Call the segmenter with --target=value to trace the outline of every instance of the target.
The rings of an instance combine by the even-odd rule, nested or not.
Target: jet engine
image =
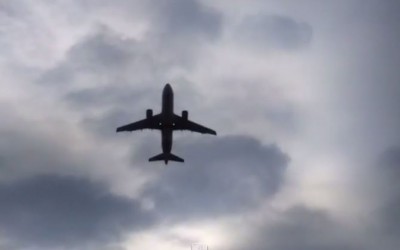
[[[153,114],[153,113],[152,109],[147,109],[146,112],[146,118],[152,118]]]
[[[187,110],[183,110],[182,113],[182,117],[184,120],[188,120],[188,111]]]

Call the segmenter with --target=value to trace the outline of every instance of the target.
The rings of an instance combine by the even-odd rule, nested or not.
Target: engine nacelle
[[[152,118],[153,114],[153,113],[152,109],[147,109],[146,112],[146,118],[149,118],[147,119]]]
[[[182,112],[182,117],[184,120],[188,120],[188,111],[184,110]]]

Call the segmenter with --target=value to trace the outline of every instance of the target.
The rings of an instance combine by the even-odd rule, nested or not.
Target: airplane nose
[[[171,89],[171,86],[168,82],[165,86],[165,88]]]

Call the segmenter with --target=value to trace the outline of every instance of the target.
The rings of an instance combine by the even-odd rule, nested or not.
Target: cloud
[[[321,210],[308,208],[304,206],[298,205],[286,210],[273,215],[275,218],[269,222],[262,225],[251,228],[252,234],[241,246],[235,246],[234,249],[252,249],[259,250],[264,249],[287,250],[347,250],[366,249],[363,242],[357,242],[355,235],[352,231],[339,223],[325,211]]]
[[[52,68],[42,73],[36,82],[39,86],[43,88],[54,97],[58,105],[66,104],[70,110],[80,110],[77,114],[81,123],[87,132],[99,135],[108,135],[112,132],[114,137],[115,127],[125,122],[130,122],[132,117],[142,117],[146,109],[159,102],[159,91],[165,82],[168,69],[173,66],[162,62],[163,58],[158,57],[146,48],[146,44],[132,39],[125,39],[119,34],[106,27],[102,26],[86,36],[72,47],[66,54],[65,58]]]
[[[146,43],[152,46],[153,52],[158,57],[166,57],[176,63],[179,68],[188,69],[196,67],[198,59],[204,52],[207,45],[216,41],[220,38],[223,31],[223,13],[213,8],[206,5],[203,1],[193,0],[163,0],[161,1],[149,1],[147,6],[152,28],[148,30]]]
[[[164,168],[160,171],[158,180],[148,187],[144,193],[146,197],[154,202],[155,209],[166,217],[170,216],[175,219],[181,220],[202,217],[208,217],[242,211],[256,206],[276,193],[283,183],[283,178],[290,158],[275,145],[263,145],[256,139],[245,136],[228,136],[215,138],[179,139],[175,141],[174,153],[186,159],[185,164],[177,166],[173,163],[171,167]],[[151,151],[146,143],[135,153],[135,161],[142,161],[153,155],[148,155]]]
[[[400,227],[398,222],[400,219],[400,186],[399,182],[400,174],[400,146],[394,146],[389,148],[381,155],[371,180],[378,192],[375,193],[377,197],[370,197],[378,203],[377,209],[373,211],[372,215],[370,233],[376,237],[377,241],[382,242],[383,249],[397,249],[400,244],[399,236],[400,234]]]
[[[172,40],[186,38],[199,38],[203,37],[210,38],[216,38],[221,33],[222,15],[216,10],[204,5],[200,1],[194,0],[165,0],[153,2],[153,7],[157,10],[157,14],[155,18],[155,26],[158,27],[158,32],[161,32],[165,38]],[[168,39],[164,42],[168,43]]]
[[[400,147],[396,146],[388,149],[381,155],[373,172],[373,176],[362,179],[366,193],[369,197],[369,204],[373,209],[367,208],[371,212],[360,211],[349,221],[345,221],[336,215],[324,209],[311,208],[304,205],[295,205],[286,210],[275,211],[261,220],[259,219],[255,225],[247,224],[250,228],[249,236],[242,241],[235,249],[265,249],[288,250],[297,249],[301,250],[320,249],[335,250],[344,249],[348,250],[363,249],[374,249],[393,250],[398,249],[400,229],[398,222],[400,218],[399,208],[400,204],[400,186],[398,182],[400,175]],[[363,169],[369,172],[370,169]],[[355,201],[347,201],[351,203]]]
[[[312,27],[307,23],[303,22],[299,22],[290,17],[286,16],[263,14],[256,14],[258,15],[246,16],[236,29],[235,36],[236,39],[249,45],[249,47],[255,46],[261,49],[277,49],[290,51],[305,48],[311,43],[313,31]]]
[[[41,86],[52,87],[62,94],[69,103],[80,108],[107,107],[111,105],[130,105],[137,104],[138,97],[150,90],[157,91],[157,100],[159,96],[159,89],[170,80],[182,79],[183,75],[170,77],[172,72],[178,68],[184,71],[190,70],[174,54],[180,48],[165,48],[164,53],[156,45],[152,43],[151,39],[158,40],[159,38],[153,37],[148,40],[137,40],[133,38],[125,38],[123,34],[116,32],[106,25],[98,26],[68,50],[63,60],[59,61],[55,66],[43,72],[41,76],[35,82]],[[190,61],[197,61],[192,55],[196,55],[196,50],[185,53],[190,57]],[[149,103],[153,103],[152,99],[147,98]],[[196,46],[188,44],[186,46]]]
[[[121,34],[115,32],[105,25],[102,25],[95,28],[81,40],[72,46],[66,53],[66,57],[55,66],[49,70],[44,72],[42,77],[37,82],[59,88],[65,85],[72,87],[86,87],[101,86],[107,84],[113,84],[120,85],[129,83],[127,75],[129,69],[133,68],[140,72],[139,69],[144,67],[148,69],[156,63],[155,59],[139,42],[134,39],[123,38]],[[140,75],[136,74],[134,79],[140,82]],[[161,68],[162,64],[157,66]]]
[[[65,58],[52,68],[46,71],[35,82],[58,97],[57,102],[61,101],[74,110],[79,110],[80,121],[87,132],[102,136],[114,136],[115,128],[123,123],[131,122],[133,118],[142,119],[146,109],[151,108],[155,113],[159,111],[159,106],[162,88],[166,82],[171,82],[174,87],[179,84],[184,92],[180,99],[188,98],[191,102],[198,96],[191,86],[189,81],[182,75],[174,75],[173,72],[178,68],[188,70],[174,55],[157,54],[157,46],[148,45],[147,40],[143,41],[128,38],[124,38],[119,34],[102,25],[86,36],[67,51]],[[191,51],[190,55],[196,52]]]
[[[122,91],[129,92],[133,85],[137,91],[138,86],[153,86],[165,83],[175,78],[182,78],[183,75],[171,78],[171,71],[178,69],[186,72],[195,64],[204,44],[218,37],[221,31],[221,13],[194,0],[183,1],[179,0],[166,0],[140,4],[138,8],[149,13],[146,17],[150,23],[147,31],[142,37],[137,38],[115,28],[112,18],[92,25],[90,31],[85,36],[81,36],[66,52],[62,60],[41,75],[37,83],[53,86],[59,90],[65,90],[67,84],[74,100],[83,100],[80,95],[73,92],[82,90],[87,92],[96,88],[95,92],[103,86],[118,88]],[[138,4],[121,1],[128,10]],[[119,9],[114,6],[108,6],[113,9]],[[134,26],[135,20],[130,20]]]
[[[23,123],[21,119],[18,121],[22,124],[18,124],[12,129],[2,129],[0,135],[2,139],[0,142],[0,165],[1,175],[0,180],[7,181],[14,179],[24,178],[43,173],[76,173],[77,167],[86,166],[88,163],[83,155],[74,153],[67,145],[71,141],[65,140],[63,142],[64,137],[50,138],[50,131],[40,131],[40,129],[24,128],[18,126],[34,125],[31,123]]]
[[[10,107],[5,113],[16,114],[11,123],[8,115],[2,116],[0,151],[1,197],[14,190],[18,195],[1,203],[6,214],[17,217],[13,212],[19,209],[35,220],[42,217],[46,225],[55,226],[34,205],[32,210],[22,206],[22,190],[38,201],[43,198],[27,189],[37,190],[39,180],[50,183],[42,174],[62,175],[69,174],[84,178],[56,177],[58,182],[92,203],[103,205],[81,228],[96,242],[119,241],[126,231],[137,230],[136,225],[128,223],[106,237],[92,225],[94,220],[121,221],[109,204],[129,219],[128,207],[138,215],[136,202],[108,194],[106,201],[98,201],[66,184],[71,182],[97,195],[97,185],[83,178],[104,180],[114,192],[141,195],[152,212],[176,223],[242,214],[269,200],[285,187],[283,181],[290,158],[294,171],[290,173],[295,186],[287,195],[291,199],[319,204],[331,201],[341,192],[352,193],[354,179],[361,179],[357,160],[375,156],[386,145],[398,144],[398,49],[398,4],[393,1],[315,4],[312,11],[303,3],[234,3],[230,1],[208,2],[191,0],[135,1],[120,0],[113,2],[88,0],[84,2],[62,1],[49,5],[43,0],[33,5],[25,1],[0,2],[0,31],[3,56],[0,69],[6,85],[1,94],[1,104]],[[283,219],[276,223],[266,222],[259,232],[254,232],[254,248],[291,249],[295,247],[311,249],[353,249],[358,239],[374,249],[397,249],[398,187],[395,167],[386,167],[370,181],[379,191],[377,197],[369,193],[367,205],[379,207],[363,225],[366,231],[344,228],[330,212],[304,207],[295,207],[279,214]],[[115,134],[115,127],[143,118],[146,107],[158,112],[161,87],[167,82],[176,83],[177,103],[200,117],[199,122],[215,121],[212,127],[222,134],[247,132],[261,135],[256,139],[248,136],[204,137],[177,135],[173,151],[187,160],[183,166],[173,164],[160,168],[147,163],[148,158],[160,152],[160,142],[157,134],[130,136]],[[26,239],[51,247],[56,246],[56,240],[75,247],[59,235],[69,224],[65,222],[59,230],[51,231],[55,241],[41,239],[47,229],[43,227]],[[0,246],[8,249],[7,237],[13,241],[19,236],[28,233],[22,229],[34,227],[27,222],[17,222],[15,227],[1,229],[4,233]],[[44,192],[50,199],[41,202],[55,208],[54,217],[71,218],[51,202],[60,200]],[[345,204],[327,204],[344,209],[363,198],[355,197],[351,202],[339,197]],[[248,48],[257,51],[274,50],[279,52],[268,58],[262,53],[249,53]],[[397,165],[397,148],[388,159],[383,165]],[[157,179],[150,183],[140,180],[138,170]],[[204,113],[205,105],[222,111],[217,116]],[[125,153],[130,144],[135,152],[128,170],[129,156]],[[238,117],[244,118],[245,124],[230,123]],[[325,183],[327,175],[341,181]],[[229,21],[239,19],[245,15],[238,27]],[[296,52],[289,59],[280,52]],[[380,247],[372,239],[379,243],[383,238],[388,245]],[[348,182],[348,186],[339,188],[333,184]],[[278,145],[262,144],[272,138]],[[69,231],[66,236],[84,241]],[[233,37],[225,36],[224,32],[234,30]],[[139,228],[148,225],[139,218]],[[345,164],[348,157],[356,164]],[[318,189],[322,183],[327,194]],[[267,86],[281,86],[278,91]],[[319,46],[309,46],[315,41]]]
[[[120,240],[126,230],[138,230],[151,224],[153,219],[150,215],[142,210],[138,202],[110,194],[104,185],[92,182],[87,179],[52,175],[43,175],[8,184],[0,184],[0,232],[15,245],[46,248],[53,249],[59,247],[67,247],[81,249],[98,249],[96,248],[85,248],[91,246],[100,246],[115,241]]]

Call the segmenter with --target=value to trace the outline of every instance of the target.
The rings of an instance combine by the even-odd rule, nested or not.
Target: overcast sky
[[[400,246],[400,85],[400,2],[393,0],[302,1],[232,0],[114,0],[54,1],[0,0],[0,249],[19,250],[119,250],[190,249],[191,244],[198,242],[217,250],[397,250]],[[175,113],[189,110],[189,118],[217,131],[218,137],[181,132],[174,133],[173,153],[185,159],[185,163],[149,163],[148,158],[161,152],[160,133],[155,131],[115,134],[116,127],[144,118],[147,108],[160,112],[162,87],[170,82],[175,94]]]

